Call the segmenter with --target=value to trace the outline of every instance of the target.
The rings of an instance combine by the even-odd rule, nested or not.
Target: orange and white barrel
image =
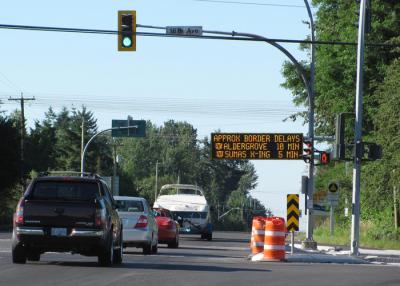
[[[258,216],[253,218],[252,225],[251,241],[250,246],[251,244],[251,250],[252,254],[255,254],[262,253],[264,248],[264,243],[265,223],[265,218],[263,217]]]
[[[264,249],[264,260],[273,261],[285,261],[285,241],[286,229],[285,220],[280,217],[273,217],[265,219],[265,226]]]

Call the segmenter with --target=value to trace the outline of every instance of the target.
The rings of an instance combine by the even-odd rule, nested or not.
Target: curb
[[[371,263],[375,262],[386,263],[400,263],[400,257],[376,256],[367,256],[362,258],[365,260]]]

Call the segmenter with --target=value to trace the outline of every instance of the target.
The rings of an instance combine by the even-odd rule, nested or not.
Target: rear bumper
[[[21,244],[28,248],[37,250],[42,253],[50,251],[61,252],[74,252],[86,255],[97,255],[98,251],[105,247],[107,238],[104,231],[100,229],[71,229],[66,236],[52,236],[48,228],[34,227],[18,227],[14,228],[12,240],[13,247]]]
[[[138,247],[146,245],[151,244],[152,238],[152,233],[150,229],[146,228],[144,229],[123,229],[123,242],[124,246],[134,246]]]
[[[177,235],[176,230],[174,229],[164,229],[160,227],[159,226],[158,234],[158,238],[159,242],[168,241],[174,241]]]
[[[68,237],[101,237],[105,234],[103,230],[93,229],[72,229]],[[45,230],[43,228],[37,227],[17,227],[16,230],[16,235],[18,236],[22,235],[35,236],[45,236],[46,234]]]

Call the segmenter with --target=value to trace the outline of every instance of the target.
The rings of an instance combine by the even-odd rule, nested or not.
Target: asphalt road
[[[343,285],[349,286],[386,285],[400,285],[400,267],[375,265],[308,264],[290,263],[283,263],[251,262],[246,259],[249,253],[248,244],[250,234],[231,232],[215,232],[213,241],[209,242],[200,240],[197,236],[185,236],[180,239],[181,247],[177,249],[169,249],[160,244],[158,255],[142,255],[140,249],[130,248],[125,252],[123,265],[110,268],[98,267],[96,258],[77,255],[50,253],[41,256],[41,262],[29,262],[24,265],[11,264],[10,233],[0,233],[0,285],[55,285],[59,286],[66,285],[137,285],[160,286],[171,285],[184,286],[225,285],[229,286],[276,285],[338,286]]]

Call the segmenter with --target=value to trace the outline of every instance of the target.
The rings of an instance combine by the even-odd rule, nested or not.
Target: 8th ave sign
[[[212,159],[227,159],[236,160],[240,159],[257,160],[301,160],[303,153],[303,134],[299,133],[292,134],[284,133],[211,133],[212,153]]]

